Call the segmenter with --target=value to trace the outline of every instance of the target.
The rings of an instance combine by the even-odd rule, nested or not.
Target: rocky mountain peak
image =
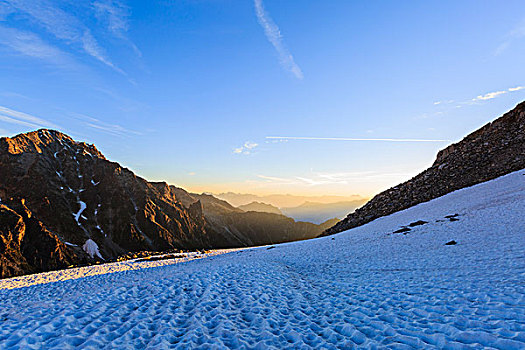
[[[189,209],[178,202],[167,184],[152,184],[116,163],[108,161],[95,146],[76,141],[64,134],[54,130],[41,129],[36,131],[0,139],[0,201],[5,208],[0,214],[0,222],[3,217],[19,218],[25,227],[0,228],[0,240],[12,253],[7,257],[0,248],[0,277],[49,269],[51,265],[38,262],[25,253],[34,250],[41,252],[62,252],[57,256],[48,256],[46,261],[53,261],[54,266],[63,266],[67,264],[112,259],[122,254],[140,250],[159,251],[174,249],[208,248],[210,244],[202,215],[196,218],[190,213]],[[19,244],[11,232],[17,232],[17,237],[24,237]],[[38,239],[39,234],[48,237],[47,241]]]
[[[69,151],[102,159],[106,159],[100,151],[93,145],[82,142],[77,142],[67,135],[55,130],[47,129],[40,129],[35,131],[17,135],[11,138],[10,137],[0,138],[0,149],[11,154],[34,153],[38,153],[42,154],[46,153],[53,154]]]

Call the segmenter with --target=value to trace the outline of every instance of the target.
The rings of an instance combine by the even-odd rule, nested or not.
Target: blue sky
[[[524,101],[525,9],[520,1],[455,1],[287,1],[267,0],[119,1],[7,0],[0,2],[0,135],[8,136],[42,127],[56,128],[78,139],[94,143],[111,160],[118,161],[149,180],[164,180],[192,191],[352,195],[368,196],[411,177],[431,164],[437,151]]]

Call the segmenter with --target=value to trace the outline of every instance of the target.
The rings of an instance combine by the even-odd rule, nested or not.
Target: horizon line
[[[332,137],[306,137],[284,136],[267,136],[264,138],[269,139],[294,140],[316,140],[339,141],[367,141],[390,142],[451,142],[451,140],[437,139],[406,139],[384,138],[354,138]]]

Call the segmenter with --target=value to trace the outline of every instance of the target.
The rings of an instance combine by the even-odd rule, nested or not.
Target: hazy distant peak
[[[248,204],[239,206],[238,208],[247,211],[263,212],[270,213],[278,214],[282,215],[282,213],[280,209],[270,204],[255,201]]]
[[[306,202],[310,202],[323,204],[364,200],[366,199],[358,195],[342,196],[335,195],[317,196],[303,196],[287,194],[281,194],[259,195],[243,193],[226,192],[226,193],[215,194],[215,197],[225,200],[234,206],[238,207],[240,206],[249,204],[253,202],[258,202],[268,204],[278,208],[295,207],[302,205]]]

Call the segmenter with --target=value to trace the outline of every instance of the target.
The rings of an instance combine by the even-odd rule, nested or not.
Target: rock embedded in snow
[[[405,234],[410,231],[411,231],[411,229],[407,227],[403,227],[393,232],[395,234],[399,233],[403,233]]]
[[[414,222],[413,222],[408,225],[410,227],[414,227],[424,225],[428,223],[427,221],[419,220]]]

